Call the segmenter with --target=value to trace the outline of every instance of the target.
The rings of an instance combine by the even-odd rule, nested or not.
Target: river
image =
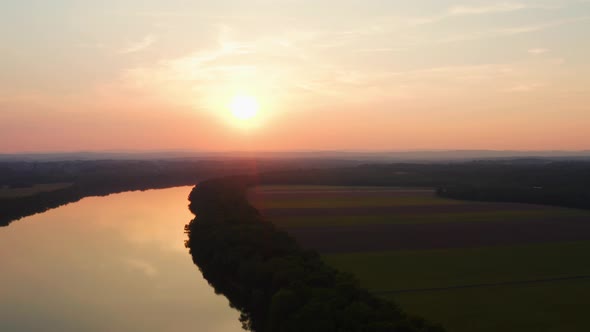
[[[190,186],[177,188],[116,194],[105,197],[93,197],[14,222],[7,227],[0,227],[0,331],[109,331],[174,331],[235,332],[242,331],[238,312],[230,308],[226,298],[215,294],[192,261],[183,243],[186,236],[182,229],[193,217],[187,208]]]

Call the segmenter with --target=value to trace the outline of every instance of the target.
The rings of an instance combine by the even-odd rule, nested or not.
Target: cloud
[[[353,51],[356,53],[377,53],[388,52],[403,51],[408,49],[409,48],[401,47],[396,48],[390,47],[377,47],[379,48],[374,48],[360,49]]]
[[[543,54],[549,52],[549,50],[545,48],[532,48],[534,49],[529,49],[527,52],[530,54],[534,55],[538,55]]]
[[[590,20],[590,16],[581,16],[583,17],[578,17],[559,20],[552,21],[550,22],[533,25],[524,26],[507,28],[501,29],[496,30],[498,34],[503,35],[512,35],[533,32],[544,30],[550,28],[559,26],[571,23],[574,23],[583,21]]]
[[[136,16],[154,18],[173,18],[192,17],[196,16],[196,14],[191,12],[169,11],[143,11],[135,13]]]
[[[224,107],[217,104],[227,101],[232,93],[249,93],[254,94],[258,91],[274,95],[280,84],[275,82],[290,69],[291,62],[299,60],[297,52],[293,51],[289,46],[276,46],[285,41],[279,39],[267,40],[234,40],[230,29],[226,27],[221,27],[217,42],[213,45],[199,49],[179,57],[161,59],[154,63],[128,68],[123,72],[119,82],[127,89],[144,93],[149,96],[172,104],[212,110]],[[236,91],[242,89],[247,92]]]
[[[107,48],[105,44],[101,43],[80,43],[76,45],[77,47],[85,49],[105,49]]]
[[[580,17],[558,20],[532,25],[518,26],[506,28],[500,28],[488,30],[486,31],[472,32],[445,37],[434,41],[437,43],[448,43],[466,41],[478,40],[486,38],[492,38],[505,36],[509,36],[540,31],[572,23],[590,20],[590,16]]]
[[[153,35],[146,35],[142,40],[131,44],[119,51],[120,54],[127,54],[139,52],[148,48],[156,42],[157,38]]]
[[[145,261],[138,259],[130,258],[126,258],[128,259],[124,259],[124,262],[132,269],[140,272],[144,274],[149,277],[154,277],[158,274],[158,270],[151,264],[146,261]]]
[[[544,87],[544,84],[540,83],[526,83],[524,84],[519,84],[511,87],[506,90],[509,92],[529,92],[535,90],[540,87]]]
[[[521,3],[511,3],[505,2],[491,5],[481,6],[457,6],[453,7],[448,10],[448,16],[465,15],[475,15],[496,13],[505,12],[509,12],[521,10],[529,7]]]
[[[426,17],[411,18],[408,22],[412,25],[418,25],[434,23],[446,19],[454,17],[491,14],[512,12],[529,9],[533,9],[552,10],[562,8],[561,6],[539,5],[532,5],[516,2],[501,2],[499,3],[479,6],[459,5],[449,8],[445,11],[437,15]]]

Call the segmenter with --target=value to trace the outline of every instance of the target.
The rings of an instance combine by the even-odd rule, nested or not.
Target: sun
[[[241,95],[233,97],[229,106],[233,116],[237,119],[243,121],[250,120],[256,117],[260,107],[258,102],[255,97],[245,95]]]

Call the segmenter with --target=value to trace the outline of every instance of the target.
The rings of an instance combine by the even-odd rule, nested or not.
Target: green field
[[[404,310],[440,323],[452,332],[489,331],[590,331],[590,322],[586,317],[586,308],[590,307],[590,264],[590,242],[575,242],[488,248],[385,252],[324,255],[325,260],[334,267],[355,274],[366,288],[401,305]],[[578,276],[589,276],[585,279],[561,280],[550,280]],[[474,286],[470,288],[441,289],[447,287],[456,287],[465,285]],[[508,283],[504,285],[488,286],[493,283]],[[437,290],[423,290],[428,288],[442,288]],[[514,286],[511,282],[522,282]]]
[[[24,197],[33,196],[39,193],[45,192],[49,192],[58,190],[70,187],[73,183],[51,183],[47,184],[36,184],[30,187],[14,188],[0,188],[0,199],[13,198],[19,198]]]
[[[543,218],[552,217],[556,218],[561,217],[590,217],[590,212],[578,210],[557,208],[554,210],[545,211],[529,210],[509,210],[485,212],[459,212],[443,213],[427,215],[417,213],[407,214],[389,214],[374,216],[311,216],[307,217],[291,216],[282,216],[273,218],[272,221],[278,225],[288,228],[322,226],[332,226],[336,227],[350,225],[381,224],[405,224],[428,223],[469,222],[492,222],[500,220],[510,220],[516,222],[524,219],[528,220],[543,217]]]
[[[465,203],[459,201],[440,198],[425,194],[401,196],[394,199],[387,197],[383,197],[373,196],[369,194],[365,197],[347,197],[337,198],[331,197],[327,194],[328,197],[283,199],[278,198],[272,201],[267,202],[265,208],[335,208],[356,206],[357,207],[403,206],[439,205],[460,205]]]
[[[590,331],[590,320],[588,320],[588,308],[590,308],[590,280],[581,280],[513,286],[464,289],[433,292],[397,294],[384,296],[400,304],[407,312],[417,314],[439,323],[446,327],[449,332],[483,332],[512,331],[551,332],[560,331],[577,332]]]
[[[404,310],[440,323],[451,332],[500,331],[590,331],[590,321],[586,317],[586,309],[590,307],[590,249],[590,241],[530,243],[523,234],[522,244],[485,247],[350,252],[322,255],[329,264],[339,269],[356,275],[364,287],[375,293],[399,303]],[[374,224],[408,224],[437,225],[478,222],[492,224],[499,222],[510,223],[545,221],[549,220],[559,227],[559,222],[570,218],[590,221],[590,211],[519,204],[481,203],[449,200],[436,197],[433,191],[425,189],[310,186],[275,186],[254,188],[248,198],[259,210],[275,213],[268,219],[288,230],[324,228],[335,227],[326,242],[343,234],[337,231],[342,226],[362,228]],[[370,208],[407,207],[398,211],[376,214]],[[349,208],[356,208],[354,216],[336,212]],[[302,211],[315,211],[319,214],[298,215]],[[366,209],[366,214],[358,214],[359,208]],[[432,213],[435,208],[444,212]]]
[[[324,255],[326,261],[341,270],[354,273],[366,288],[375,291],[383,291],[456,286],[460,285],[532,280],[586,275],[590,275],[590,253],[590,242],[572,242],[567,243],[531,244],[519,246],[512,246],[454,249],[402,251],[370,252]]]
[[[304,191],[309,191],[311,190],[316,192],[323,191],[343,191],[352,192],[381,191],[398,190],[420,192],[433,192],[433,188],[421,187],[411,187],[389,186],[347,186],[325,185],[261,185],[254,188],[256,190],[280,192],[280,191],[287,192],[292,192],[301,190]]]
[[[525,204],[511,204],[509,208],[504,204],[460,201],[441,198],[435,195],[434,190],[425,188],[381,187],[321,186],[288,186],[261,186],[250,190],[249,199],[259,210],[276,209],[300,209],[331,208],[335,209],[357,207],[369,208],[376,207],[412,207],[418,211],[385,213],[377,215],[367,215],[331,216],[324,213],[303,217],[286,213],[272,218],[273,222],[283,227],[338,226],[376,224],[433,223],[464,222],[492,222],[500,220],[511,220],[515,222],[526,219],[573,217],[590,217],[590,211],[555,207],[543,207]],[[437,213],[429,213],[430,208],[445,206],[448,211]],[[468,210],[464,207],[479,207],[481,211]],[[391,196],[384,196],[388,191]]]

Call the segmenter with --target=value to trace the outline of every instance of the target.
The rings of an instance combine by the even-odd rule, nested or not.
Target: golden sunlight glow
[[[259,103],[254,97],[243,95],[240,96],[235,96],[232,100],[230,105],[230,109],[232,113],[235,118],[243,121],[252,119],[256,116],[259,110]]]

